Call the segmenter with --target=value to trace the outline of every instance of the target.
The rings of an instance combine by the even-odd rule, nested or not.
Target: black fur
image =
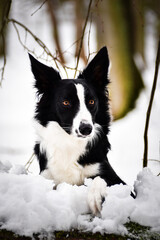
[[[40,96],[40,101],[37,103],[35,115],[35,119],[39,121],[45,127],[49,121],[56,121],[69,135],[74,117],[78,110],[78,100],[75,93],[76,89],[73,83],[80,83],[84,86],[86,94],[86,105],[92,116],[93,123],[98,123],[101,127],[98,139],[92,144],[88,143],[86,154],[77,159],[78,163],[83,166],[95,163],[100,163],[100,171],[99,176],[105,180],[108,186],[121,183],[125,185],[124,181],[119,178],[111,166],[107,158],[107,154],[110,149],[110,144],[107,136],[109,132],[110,119],[108,94],[107,90],[107,86],[109,83],[108,74],[109,60],[106,47],[103,47],[95,57],[78,77],[77,79],[72,79],[62,80],[58,72],[52,68],[46,66],[35,59],[30,55],[32,71],[35,77],[35,86],[37,89]],[[34,150],[39,160],[40,168],[40,172],[47,168],[47,158],[45,152],[40,152],[39,145],[40,144],[36,143]],[[65,98],[71,102],[70,106],[64,108],[61,103]],[[95,106],[89,106],[88,104],[88,99],[95,99]],[[97,176],[89,176],[93,178]]]
[[[47,157],[45,152],[41,152],[40,149],[40,144],[38,143],[36,143],[34,147],[34,152],[37,157],[38,161],[39,159],[40,172],[41,172],[45,169],[47,168]]]

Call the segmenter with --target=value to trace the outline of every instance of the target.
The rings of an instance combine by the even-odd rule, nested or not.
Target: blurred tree
[[[1,0],[0,3],[0,56],[3,55],[4,55],[5,49],[5,39],[6,29],[7,23],[6,21],[8,17],[11,3],[11,0]]]
[[[53,39],[54,39],[56,44],[57,50],[60,60],[62,64],[65,64],[65,60],[63,56],[61,47],[60,42],[60,38],[58,29],[59,23],[58,19],[55,14],[56,10],[55,4],[57,7],[57,3],[56,5],[55,1],[47,0],[46,3],[48,7],[48,12],[50,16],[52,28],[53,34]]]
[[[101,29],[98,26],[100,22],[96,21],[97,27],[97,42],[99,47],[105,44],[109,47],[109,54],[111,59],[112,65],[110,73],[111,83],[112,81],[111,88],[112,110],[113,111],[114,119],[117,119],[124,116],[129,110],[133,108],[136,100],[143,86],[143,83],[141,75],[134,61],[134,55],[137,51],[136,52],[137,47],[136,42],[138,36],[140,39],[140,46],[144,46],[143,43],[143,36],[139,37],[139,31],[136,32],[136,22],[134,16],[134,12],[136,8],[132,6],[132,1],[119,0],[117,1],[107,0],[109,1],[103,1],[103,3],[99,4],[98,11],[103,12],[103,34]],[[143,30],[143,21],[142,18],[138,25],[142,34]],[[143,47],[140,47],[139,53],[144,57],[143,51]],[[101,38],[99,37],[101,34]]]
[[[2,68],[0,69],[2,73],[1,75],[2,79],[3,79],[5,64],[6,66],[6,38],[7,30],[6,32],[7,26],[7,20],[9,16],[9,13],[11,5],[11,0],[1,0],[0,3],[0,57],[4,55],[3,62],[4,60]]]

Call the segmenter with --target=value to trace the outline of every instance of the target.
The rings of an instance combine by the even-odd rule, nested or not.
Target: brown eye
[[[61,103],[65,106],[70,106],[70,102],[66,100]]]
[[[92,98],[90,101],[89,99],[89,104],[92,105],[94,105],[95,102]]]

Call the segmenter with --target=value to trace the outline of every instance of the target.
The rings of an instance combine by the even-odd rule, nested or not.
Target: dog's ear
[[[104,88],[109,82],[108,77],[109,59],[107,49],[106,47],[103,47],[97,54],[84,70],[79,76],[78,78],[84,78],[88,81],[92,83],[96,87],[100,88]]]
[[[46,92],[53,86],[54,82],[60,80],[61,78],[59,74],[56,70],[51,67],[49,67],[43,64],[37,60],[30,54],[29,53],[29,57],[31,62],[31,68],[34,75],[36,81],[35,82],[35,86],[37,89],[39,94],[45,93]]]

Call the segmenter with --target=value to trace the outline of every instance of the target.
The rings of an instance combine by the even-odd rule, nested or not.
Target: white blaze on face
[[[80,124],[89,124],[92,128],[92,132],[88,135],[86,136],[92,137],[94,134],[94,126],[92,120],[92,116],[91,114],[87,108],[85,101],[85,90],[83,86],[84,85],[79,84],[75,84],[75,86],[77,91],[77,95],[79,100],[79,109],[73,121],[72,134],[75,136],[80,136],[82,135],[79,130]]]

